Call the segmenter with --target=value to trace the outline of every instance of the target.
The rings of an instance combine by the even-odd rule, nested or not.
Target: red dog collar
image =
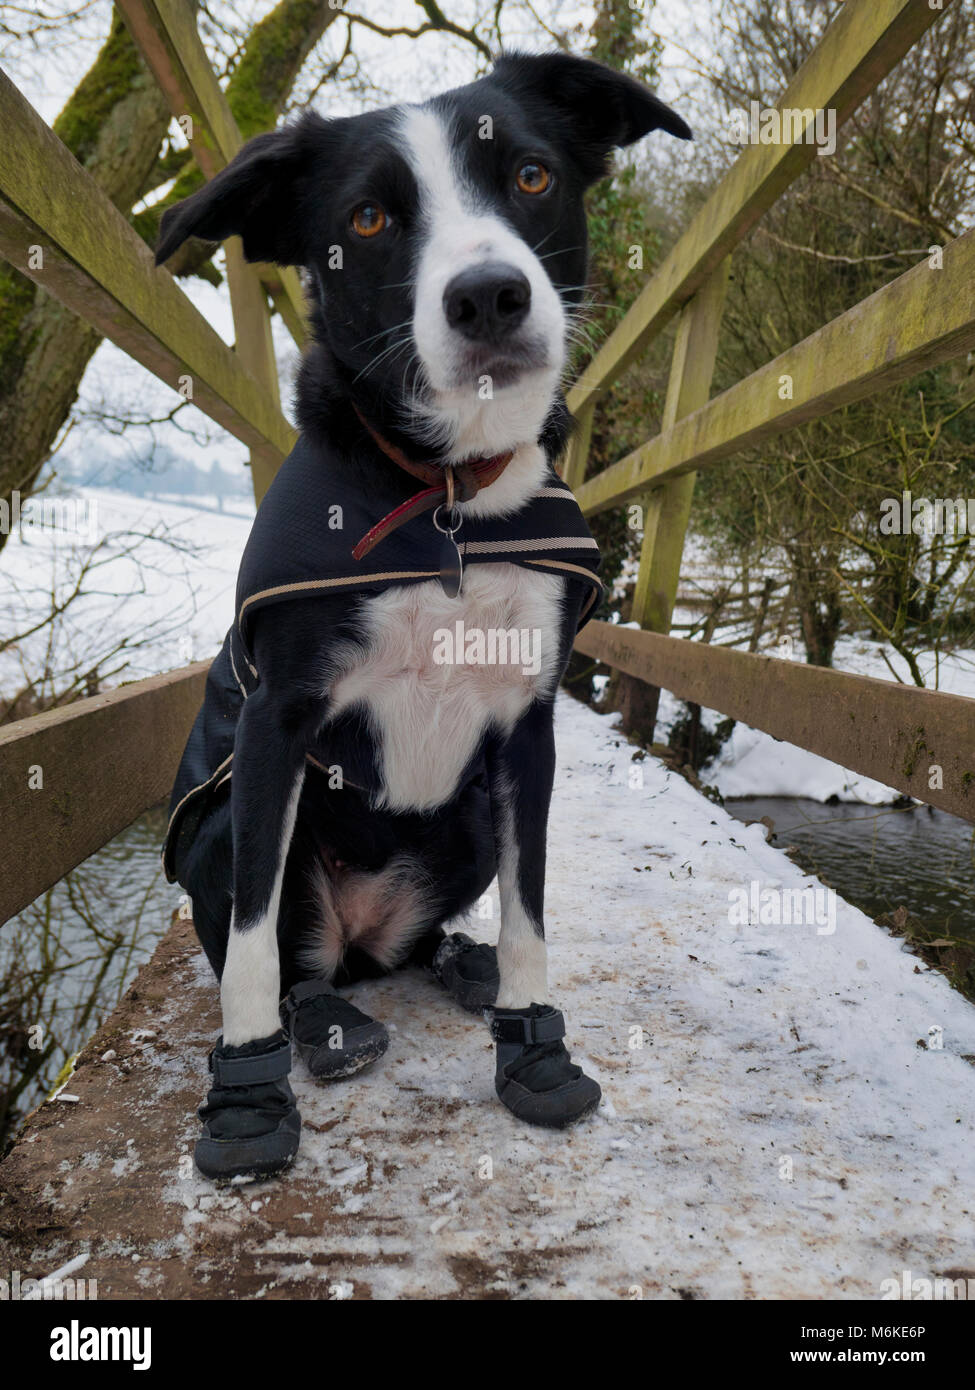
[[[382,436],[356,407],[356,414],[383,453],[405,471],[429,485],[394,509],[373,526],[352,550],[353,559],[359,561],[390,533],[416,516],[445,503],[449,510],[456,501],[469,501],[483,488],[490,486],[503,472],[513,457],[512,450],[490,457],[445,465],[409,460],[403,451]]]

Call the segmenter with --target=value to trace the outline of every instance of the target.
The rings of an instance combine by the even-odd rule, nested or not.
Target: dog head
[[[608,153],[658,128],[685,139],[691,132],[679,117],[636,80],[589,60],[560,54],[502,56],[487,77],[423,103],[330,120],[309,112],[293,124],[254,139],[206,187],[164,214],[156,257],[161,264],[191,235],[215,241],[239,234],[247,259],[305,267],[316,302],[315,337],[299,379],[299,417],[306,428],[321,410],[349,397],[384,433],[453,461],[537,441],[558,396],[571,314],[582,302],[588,265],[584,191],[605,173]]]

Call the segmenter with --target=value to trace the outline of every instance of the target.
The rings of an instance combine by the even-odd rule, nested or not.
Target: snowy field
[[[84,583],[88,594],[73,603],[56,635],[59,656],[69,651],[73,659],[94,658],[125,634],[152,640],[122,657],[127,667],[115,680],[138,679],[215,655],[233,618],[237,568],[253,517],[253,504],[233,502],[221,513],[215,499],[157,500],[110,489],[87,488],[83,494],[65,493],[65,501],[79,503],[76,532],[33,525],[13,534],[4,549],[0,577],[0,597],[5,631],[22,631],[50,606],[50,595],[64,596],[77,581],[80,563],[93,544],[103,544],[97,566]],[[18,688],[22,664],[13,650],[0,655],[0,693]],[[32,671],[42,670],[48,629],[22,643],[23,663]],[[127,553],[137,537],[157,535],[139,544],[140,565]]]

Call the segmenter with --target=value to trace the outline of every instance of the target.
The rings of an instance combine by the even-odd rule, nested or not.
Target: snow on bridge
[[[87,1253],[75,1277],[97,1278],[99,1297],[542,1298],[878,1298],[901,1277],[973,1277],[975,1009],[857,910],[807,895],[813,921],[776,926],[776,906],[815,884],[765,841],[763,826],[744,827],[655,760],[638,761],[608,720],[560,695],[559,767],[550,840],[547,898],[553,996],[565,1009],[573,1053],[604,1086],[602,1110],[582,1127],[556,1134],[519,1125],[494,1099],[493,1047],[484,1024],[458,1011],[427,976],[413,970],[355,988],[356,1002],[388,1023],[393,1041],[384,1060],[352,1081],[321,1088],[298,1070],[293,1078],[305,1124],[298,1161],[282,1181],[216,1191],[191,1166],[196,1109],[207,1088],[205,1056],[218,1029],[217,994],[187,923],[177,924],[83,1056],[62,1097],[40,1108],[1,1170],[7,1266],[37,1277]],[[752,900],[763,906],[768,925],[739,923]],[[494,940],[497,922],[476,922],[477,934]]]

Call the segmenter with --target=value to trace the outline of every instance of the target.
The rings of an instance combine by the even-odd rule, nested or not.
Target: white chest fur
[[[329,690],[335,714],[356,704],[365,709],[378,744],[385,805],[394,810],[429,810],[450,798],[464,769],[489,726],[509,730],[538,694],[550,695],[556,683],[563,579],[508,563],[470,565],[465,571],[461,595],[448,599],[437,580],[391,591],[361,601],[366,648],[343,662]]]

